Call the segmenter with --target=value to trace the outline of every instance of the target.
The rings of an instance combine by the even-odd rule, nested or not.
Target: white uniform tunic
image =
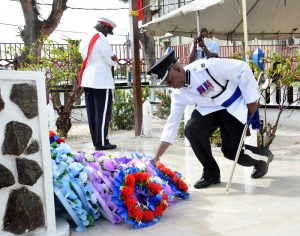
[[[112,75],[111,67],[117,65],[117,62],[113,61],[111,58],[114,54],[110,45],[106,37],[100,32],[95,30],[93,32],[84,37],[84,38],[80,44],[80,53],[82,54],[82,58],[85,59],[87,55],[88,49],[89,44],[92,37],[97,33],[100,35],[93,48],[90,54],[88,59],[88,63],[84,71],[82,79],[82,84],[81,82],[82,87],[86,87],[98,89],[115,89],[114,81]]]
[[[172,89],[171,100],[171,111],[163,131],[161,138],[161,140],[170,143],[174,143],[179,125],[186,106],[189,105],[196,105],[196,108],[202,116],[223,109],[225,109],[242,123],[246,123],[247,119],[247,104],[257,101],[260,96],[257,82],[247,62],[230,59],[211,58],[209,59],[200,59],[184,67],[185,70],[190,70],[190,86],[177,89]],[[236,90],[238,86],[242,95],[226,108],[221,106],[224,102],[230,98]],[[203,95],[196,89],[207,80],[213,85],[214,89],[209,91]],[[222,88],[214,82],[206,71],[206,67],[214,79],[221,84],[225,86],[227,79],[228,81],[227,88],[219,97],[211,98],[222,91]]]

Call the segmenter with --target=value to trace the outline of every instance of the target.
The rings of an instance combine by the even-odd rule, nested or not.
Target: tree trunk
[[[80,98],[82,93],[82,89],[75,87],[74,86],[72,91],[70,91],[66,90],[65,95],[66,100],[64,101],[64,105],[61,105],[61,102],[59,98],[59,94],[57,93],[53,94],[52,96],[53,100],[52,101],[54,110],[58,112],[58,117],[56,122],[57,132],[60,136],[67,138],[68,133],[72,126],[71,119],[71,113],[73,108],[73,104],[74,104],[76,100]]]
[[[153,37],[151,36],[146,35],[146,33],[144,32],[140,34],[140,40],[144,47],[145,51],[145,62],[148,68],[149,68],[154,64],[156,60],[155,55],[155,41]],[[152,19],[152,13],[150,9],[150,7],[147,7],[143,9],[143,16],[144,16],[143,20],[143,24],[150,22]],[[143,7],[148,6],[150,6],[150,0],[143,0]]]
[[[21,55],[17,56],[14,61],[15,69],[19,68],[22,62],[24,61],[30,64],[39,63],[40,58],[44,40],[55,30],[59,23],[63,14],[64,10],[66,10],[66,4],[68,0],[53,0],[52,9],[48,19],[42,21],[38,18],[40,14],[38,10],[37,5],[35,0],[20,0],[22,8],[25,21],[25,25],[23,29],[20,33],[22,39],[25,45],[25,47]],[[32,58],[28,58],[28,53],[32,53]]]

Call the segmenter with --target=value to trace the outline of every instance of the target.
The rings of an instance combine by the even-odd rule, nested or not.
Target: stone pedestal
[[[24,234],[29,235],[43,235],[52,236],[69,235],[69,226],[67,222],[55,218],[54,199],[52,173],[49,139],[45,82],[44,72],[0,71],[0,131],[0,144],[1,148],[0,153],[0,223],[0,236],[7,236]]]

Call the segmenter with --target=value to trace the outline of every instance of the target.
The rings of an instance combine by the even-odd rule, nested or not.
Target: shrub
[[[112,115],[112,119],[110,123],[110,128],[113,130],[129,130],[133,128],[134,126],[135,121],[134,116],[134,107],[133,90],[117,89],[114,94],[114,99]],[[149,97],[150,91],[149,86],[148,88],[147,86],[142,88],[142,102],[143,102]]]
[[[155,115],[160,118],[163,119],[167,119],[167,118],[169,115],[170,114],[171,100],[170,96],[164,92],[161,91],[157,91],[156,93],[156,97],[160,100],[160,104],[158,109]]]

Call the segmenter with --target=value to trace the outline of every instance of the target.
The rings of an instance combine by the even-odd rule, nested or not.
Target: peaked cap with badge
[[[153,74],[155,75],[161,80],[159,84],[160,85],[165,85],[166,81],[165,80],[171,67],[175,64],[177,60],[175,55],[175,51],[172,49],[168,50],[167,51],[167,52],[147,71],[148,76],[149,75]]]
[[[101,17],[103,18],[101,18],[97,21],[100,22],[108,26],[110,29],[108,33],[112,35],[113,33],[113,29],[118,26],[111,20],[107,18]]]

